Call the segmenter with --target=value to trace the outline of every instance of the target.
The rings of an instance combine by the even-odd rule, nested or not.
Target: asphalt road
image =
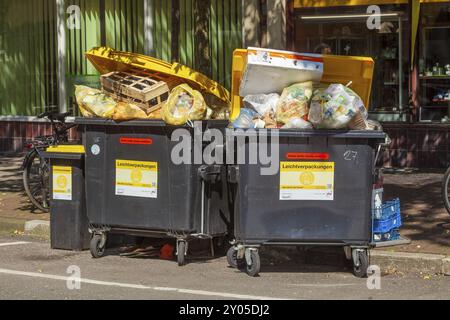
[[[133,259],[110,255],[98,260],[92,259],[89,252],[78,253],[50,250],[49,243],[19,238],[0,237],[0,299],[164,299],[185,300],[208,299],[343,299],[450,299],[450,277],[433,277],[425,279],[419,275],[389,275],[381,277],[381,290],[368,290],[365,279],[357,279],[348,270],[329,267],[289,265],[279,266],[263,266],[261,276],[257,278],[250,278],[245,274],[227,267],[226,259],[222,257],[205,261],[195,261],[180,269],[175,262],[155,259]],[[68,271],[70,266],[81,272],[80,290]]]

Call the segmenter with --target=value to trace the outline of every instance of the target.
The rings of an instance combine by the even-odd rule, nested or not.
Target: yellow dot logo
[[[309,172],[305,172],[300,175],[300,181],[302,185],[304,185],[309,186],[314,184],[315,178],[313,173]]]
[[[66,188],[68,184],[68,181],[66,177],[67,176],[61,175],[57,177],[57,181],[56,182],[58,187],[62,189]]]
[[[133,183],[140,183],[142,180],[143,176],[141,170],[136,169],[131,172],[131,179]]]

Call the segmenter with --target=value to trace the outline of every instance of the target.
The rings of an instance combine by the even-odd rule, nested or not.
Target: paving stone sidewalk
[[[395,172],[389,171],[384,174],[385,200],[390,200],[395,198],[399,198],[401,202],[401,206],[403,222],[403,226],[401,230],[401,235],[413,240],[410,245],[390,248],[389,250],[396,251],[420,253],[432,253],[450,256],[450,214],[446,211],[441,194],[441,188],[444,172],[436,171],[431,172],[417,171],[410,172],[400,171]]]
[[[21,155],[8,156],[0,156],[0,231],[6,232],[23,231],[24,227],[26,221],[35,220],[49,221],[49,215],[33,208],[24,191],[22,180],[22,173],[20,169],[23,159]]]

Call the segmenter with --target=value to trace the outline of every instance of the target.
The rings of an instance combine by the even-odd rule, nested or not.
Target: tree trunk
[[[195,51],[195,66],[196,70],[200,72],[209,77],[211,76],[211,60],[209,44],[209,28],[211,0],[195,0],[194,10],[195,24],[195,33],[194,37]]]

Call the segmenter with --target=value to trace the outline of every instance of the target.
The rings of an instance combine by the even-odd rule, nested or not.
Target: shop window
[[[379,27],[371,30],[367,25],[367,6],[352,6],[328,8],[312,8],[296,10],[295,37],[295,50],[302,52],[327,53],[354,56],[369,56],[375,60],[375,70],[372,89],[371,101],[368,107],[372,118],[384,121],[396,121],[405,120],[408,108],[409,58],[409,45],[410,31],[408,9],[406,5],[386,5],[381,7],[381,23]]]
[[[449,50],[450,32],[450,3],[437,3],[435,4],[422,4],[420,26],[419,61],[419,87],[420,121],[425,122],[433,122],[450,123],[450,54]]]

